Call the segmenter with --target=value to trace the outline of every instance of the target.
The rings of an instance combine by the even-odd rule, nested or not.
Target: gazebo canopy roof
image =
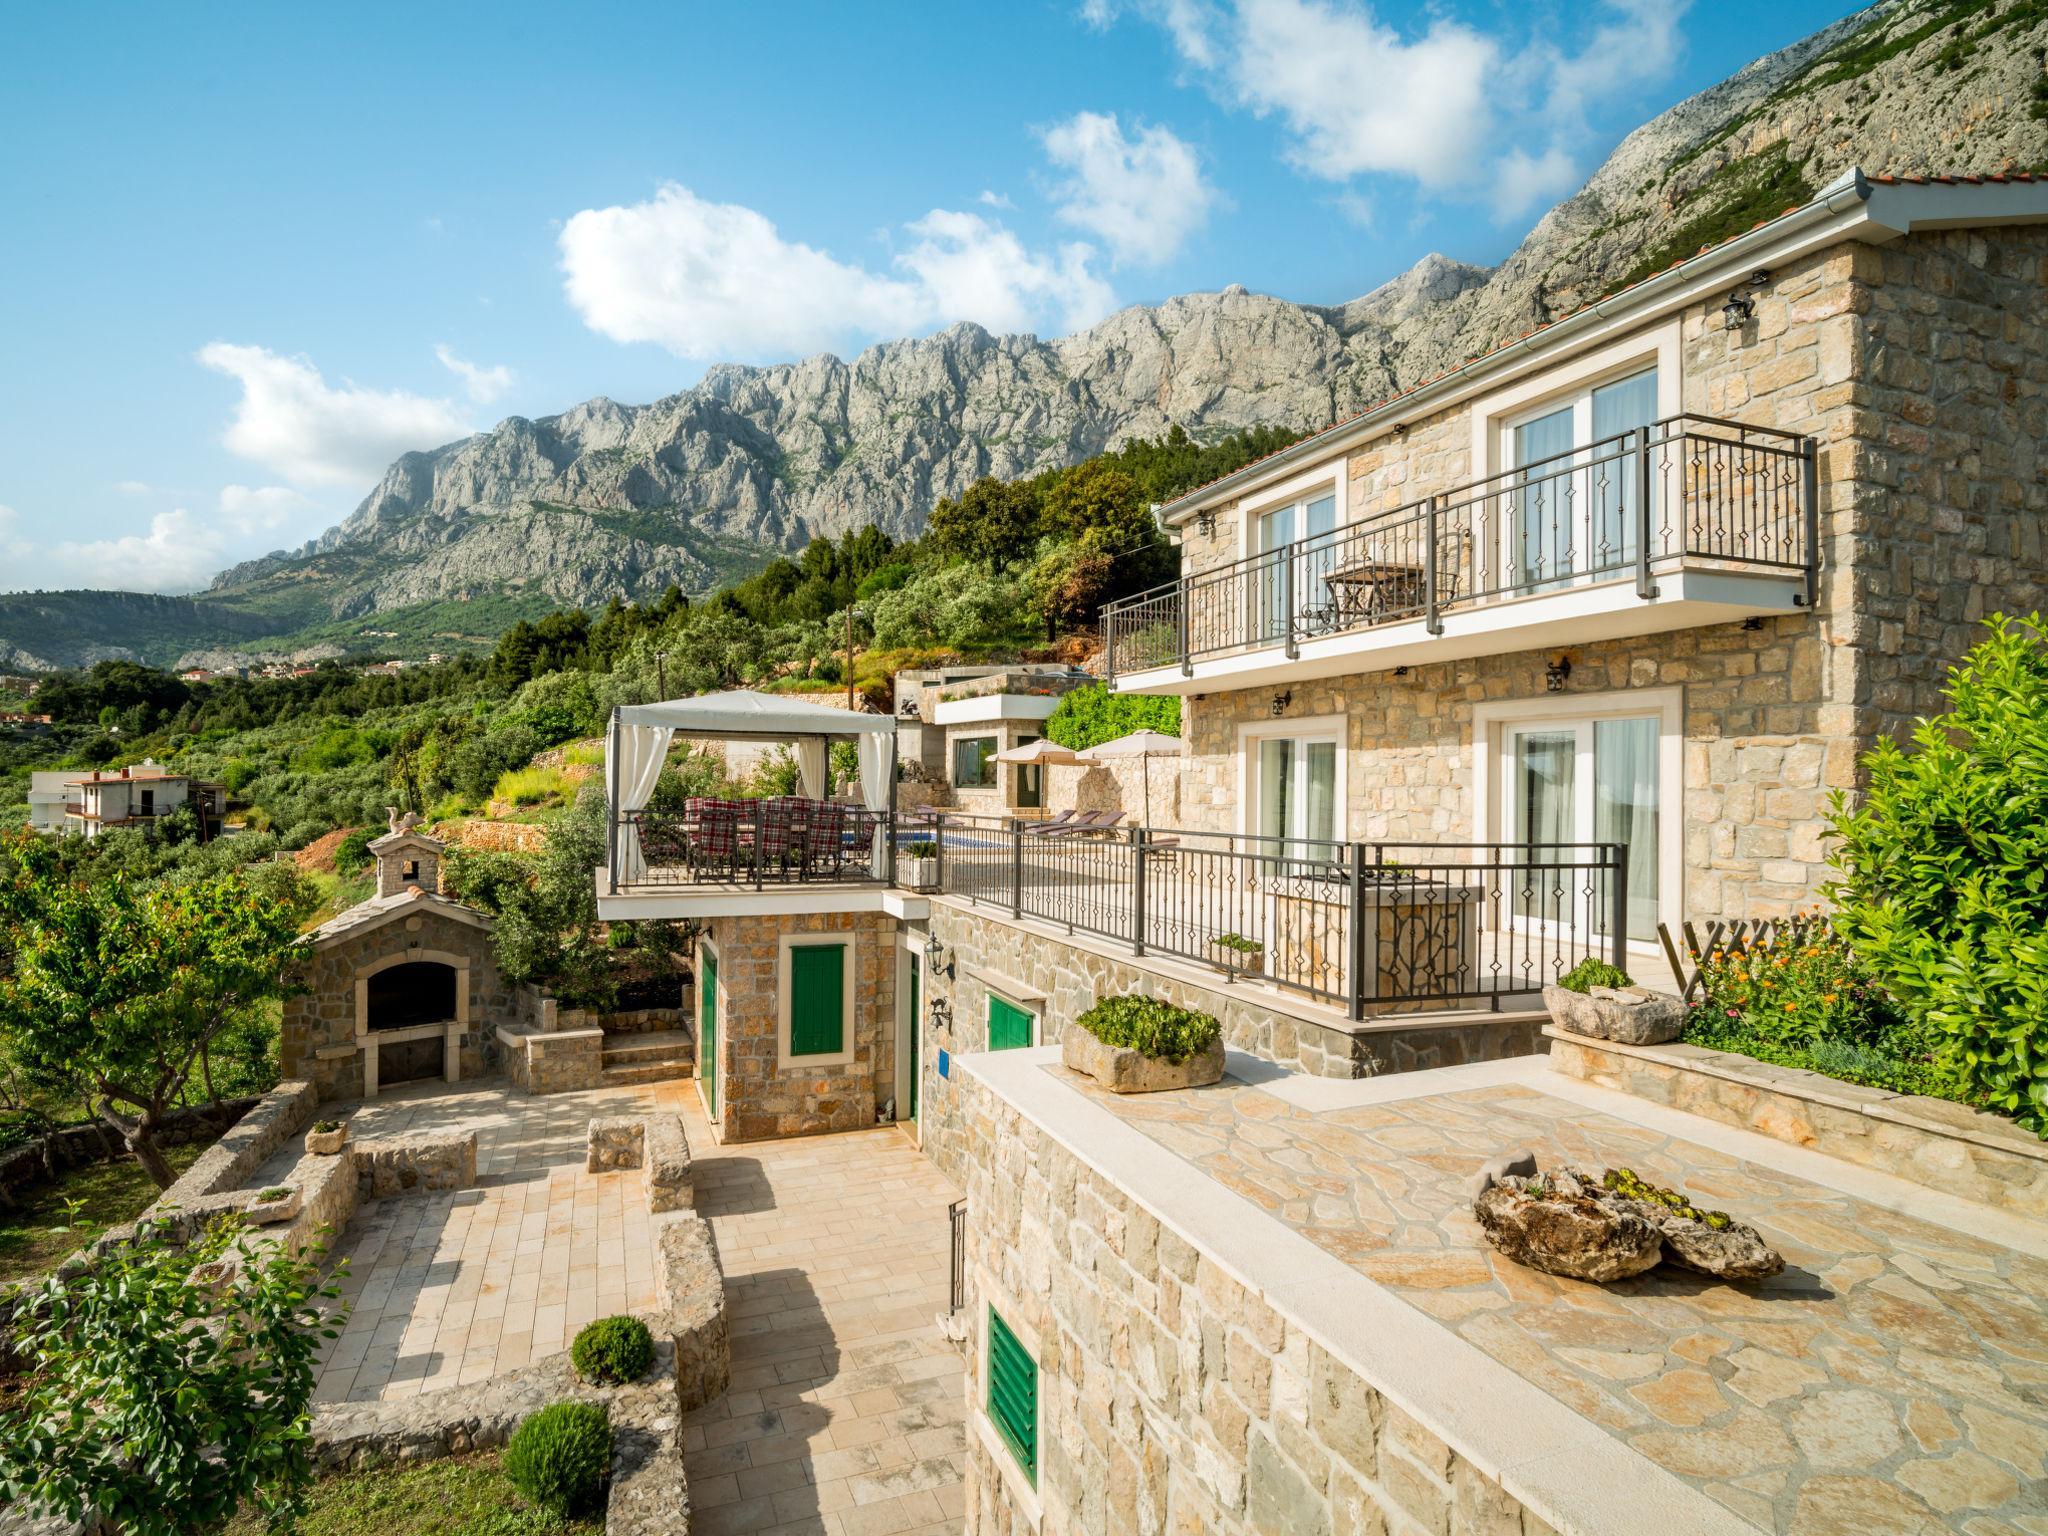
[[[894,736],[897,726],[893,715],[863,714],[788,697],[747,690],[729,691],[641,705],[620,706],[615,713],[620,726],[662,728],[720,738],[818,736],[858,737],[868,735]]]

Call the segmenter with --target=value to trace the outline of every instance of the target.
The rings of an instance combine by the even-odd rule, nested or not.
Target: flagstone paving
[[[1765,1531],[1963,1530],[1979,1536],[2048,1532],[2048,1261],[1516,1083],[1313,1113],[1231,1079],[1213,1089],[1118,1097],[1062,1074],[1113,1113]],[[1466,1181],[1489,1156],[1526,1145],[1544,1165],[1625,1166],[1758,1227],[1788,1260],[1782,1277],[1739,1287],[1666,1270],[1605,1287],[1549,1277],[1513,1264],[1490,1249],[1471,1216]]]

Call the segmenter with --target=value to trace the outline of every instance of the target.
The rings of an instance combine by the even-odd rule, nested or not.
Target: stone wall
[[[1242,802],[1237,727],[1271,720],[1274,694],[1292,692],[1283,716],[1346,715],[1349,836],[1462,840],[1474,836],[1472,707],[1480,702],[1546,698],[1545,664],[1561,653],[1572,663],[1566,693],[1594,695],[1670,685],[1684,688],[1683,838],[1686,916],[1781,916],[1815,902],[1827,877],[1821,824],[1831,792],[1856,788],[1858,753],[1940,706],[1944,674],[1982,634],[1977,621],[1994,610],[2020,614],[2048,604],[2048,489],[2039,446],[2048,429],[2048,231],[2017,228],[1918,234],[1879,248],[1849,241],[1773,272],[1751,325],[1730,333],[1715,302],[1697,304],[1678,320],[1683,408],[1812,436],[1818,441],[1823,567],[1818,611],[1767,620],[1755,631],[1733,624],[1517,654],[1192,697],[1185,727],[1191,751],[1180,809],[1186,826],[1236,831]],[[1441,490],[1471,477],[1471,407],[1460,403],[1351,453],[1347,469],[1352,516]],[[1238,504],[1227,504],[1208,540],[1191,528],[1183,546],[1189,571],[1238,557]]]
[[[498,1057],[502,1061],[508,1082],[524,1094],[535,1095],[587,1090],[602,1085],[604,1030],[597,1028],[564,1028],[549,1032],[510,1027],[497,1030]]]
[[[748,1140],[862,1128],[875,1124],[878,1106],[895,1096],[896,921],[884,914],[870,912],[713,918],[706,929],[718,957],[716,1128],[722,1140]],[[844,937],[852,945],[850,1059],[842,1063],[778,1063],[778,1005],[787,983],[781,972],[781,941],[785,936]]]
[[[967,1530],[973,1536],[1014,1536],[1038,1528],[1078,1533],[1397,1533],[1451,1536],[1547,1536],[1551,1529],[1268,1302],[976,1081],[963,1080],[968,1312],[969,1319]],[[988,1397],[979,1338],[991,1304],[1035,1351],[1041,1408],[1037,1489],[1027,1490],[979,1405]]]
[[[478,1135],[474,1128],[468,1131],[422,1132],[351,1142],[347,1151],[357,1178],[359,1199],[383,1198],[418,1190],[437,1191],[467,1189],[476,1183]]]
[[[1947,1193],[2037,1218],[2048,1217],[2048,1143],[2010,1122],[1956,1103],[1866,1087],[1802,1070],[1775,1066],[1740,1055],[1685,1045],[1628,1046],[1551,1029],[1551,1064],[1572,1076],[1910,1180]]]
[[[955,975],[926,975],[926,1017],[933,1002],[945,1003],[952,1022],[941,1031],[921,1026],[920,1113],[926,1150],[958,1182],[953,1144],[959,1132],[952,1080],[939,1074],[938,1053],[961,1054],[988,1050],[988,998],[993,991],[1040,1014],[1041,1045],[1058,1043],[1065,1028],[1100,997],[1144,992],[1218,1017],[1228,1045],[1295,1071],[1323,1077],[1352,1078],[1530,1054],[1542,1051],[1541,1015],[1470,1015],[1445,1023],[1377,1022],[1355,1027],[1327,1010],[1291,1009],[1285,995],[1246,983],[1203,985],[1187,980],[1187,966],[1148,966],[1139,956],[1114,957],[1098,946],[1051,935],[956,899],[934,899],[927,930],[938,937]]]
[[[119,1132],[100,1119],[62,1128],[0,1156],[0,1191],[10,1191],[45,1180],[52,1173],[127,1156],[126,1142]],[[155,1139],[160,1147],[174,1147],[196,1141],[215,1140],[260,1102],[259,1096],[245,1096],[210,1104],[176,1108],[168,1112],[158,1127]]]
[[[240,1188],[271,1155],[312,1123],[319,1096],[310,1082],[288,1079],[261,1097],[218,1141],[204,1151],[174,1184],[143,1214],[154,1217],[173,1207],[189,1208],[202,1199]]]
[[[468,960],[469,1012],[460,1043],[460,1075],[467,1080],[498,1070],[495,1026],[519,1018],[521,1004],[514,989],[502,980],[487,931],[423,904],[416,910],[341,937],[308,952],[301,971],[309,990],[284,1003],[280,1041],[281,1066],[286,1075],[313,1080],[323,1100],[364,1098],[364,1057],[356,1046],[357,1013],[356,980],[361,966],[418,950],[458,955]]]

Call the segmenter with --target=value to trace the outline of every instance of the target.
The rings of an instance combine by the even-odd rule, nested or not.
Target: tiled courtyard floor
[[[1761,1530],[1807,1532],[1962,1530],[1980,1536],[2048,1533],[2048,1229],[1855,1169],[1847,1191],[1809,1160],[1810,1179],[1783,1169],[1794,1154],[1760,1138],[1589,1091],[1536,1065],[1499,1064],[1494,1084],[1450,1092],[1446,1073],[1381,1080],[1378,1101],[1320,1110],[1232,1079],[1212,1089],[1119,1097],[1048,1066],[1109,1112]],[[1758,1227],[1789,1263],[1783,1276],[1753,1285],[1725,1285],[1665,1268],[1607,1287],[1553,1278],[1508,1262],[1489,1246],[1471,1215],[1467,1179],[1489,1156],[1527,1146],[1544,1166],[1627,1167]]]
[[[898,1129],[723,1148],[713,1142],[693,1084],[682,1081],[528,1098],[495,1081],[452,1088],[436,1083],[396,1090],[351,1111],[356,1138],[475,1127],[480,1135],[475,1189],[411,1194],[362,1205],[336,1249],[351,1264],[342,1288],[354,1311],[322,1363],[315,1401],[390,1400],[480,1381],[566,1349],[578,1327],[599,1316],[652,1308],[654,1297],[650,1229],[639,1172],[588,1175],[583,1168],[588,1119],[655,1108],[682,1112],[693,1153],[697,1209],[713,1224],[725,1278],[734,1357],[731,1391],[690,1419],[683,1431],[695,1536],[759,1533],[859,1536],[960,1530],[964,1457],[963,1362],[935,1324],[949,1303],[949,1185]],[[288,1146],[258,1177],[282,1176],[299,1152]]]
[[[959,1531],[964,1519],[965,1412],[962,1360],[936,1329],[950,1288],[947,1206],[956,1193],[903,1133],[885,1128],[842,1135],[741,1145],[699,1152],[696,1205],[715,1230],[732,1318],[732,1390],[686,1423],[684,1440],[692,1506],[691,1535],[858,1536]],[[694,1103],[686,1111],[693,1147],[709,1147],[709,1133]]]

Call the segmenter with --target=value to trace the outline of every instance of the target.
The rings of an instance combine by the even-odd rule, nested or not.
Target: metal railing
[[[967,1203],[964,1199],[949,1203],[948,1211],[950,1236],[950,1275],[949,1312],[956,1315],[964,1308],[966,1299],[966,1249],[965,1236]]]
[[[629,830],[637,835],[641,867],[624,878],[615,852],[611,890],[711,885],[762,888],[794,884],[887,885],[894,879],[894,815],[840,802],[817,802],[787,798],[693,802],[686,812],[615,812],[614,848],[630,850]]]
[[[1109,675],[1192,662],[1220,654],[1281,646],[1291,658],[1301,642],[1419,618],[1431,634],[1442,632],[1444,615],[1492,601],[1632,578],[1639,598],[1655,597],[1657,572],[1682,562],[1805,574],[1805,603],[1814,602],[1818,565],[1816,459],[1813,439],[1710,417],[1679,416],[1609,437],[1366,518],[1358,523],[1199,573],[1105,607],[1103,625]]]
[[[1617,844],[1440,844],[1341,842],[1143,828],[1126,835],[1039,835],[1017,822],[945,814],[937,820],[938,888],[946,894],[1126,945],[1135,955],[1163,954],[1344,1006],[1353,1018],[1402,1009],[1481,1006],[1494,1011],[1529,997],[1589,957],[1623,964],[1628,940],[1615,916],[1628,911],[1626,851]]]

